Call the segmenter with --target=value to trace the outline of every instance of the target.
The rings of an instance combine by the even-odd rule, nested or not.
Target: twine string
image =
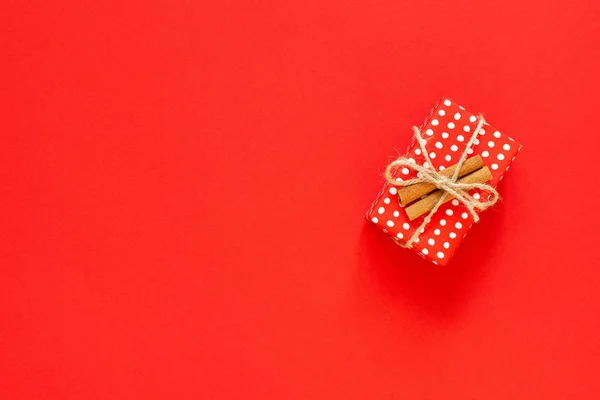
[[[449,195],[454,197],[465,206],[475,222],[479,221],[477,210],[482,211],[494,205],[500,198],[499,194],[491,185],[483,183],[464,183],[456,182],[463,164],[467,158],[468,153],[478,136],[485,122],[483,116],[479,114],[479,121],[464,150],[452,176],[449,178],[440,174],[434,167],[426,147],[426,141],[422,136],[419,128],[413,126],[414,136],[426,161],[427,168],[405,157],[400,157],[388,165],[385,172],[385,178],[390,184],[400,187],[408,186],[419,183],[429,183],[443,191],[442,195],[417,229],[405,244],[398,242],[399,246],[410,248],[419,239],[420,235]],[[418,173],[419,177],[402,181],[397,181],[393,173],[402,167],[410,168]],[[478,189],[487,191],[490,195],[487,201],[478,201],[467,192],[473,189]]]

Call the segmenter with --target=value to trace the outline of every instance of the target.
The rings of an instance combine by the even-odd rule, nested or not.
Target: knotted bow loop
[[[418,164],[413,160],[402,156],[388,165],[385,172],[385,178],[392,185],[400,187],[408,186],[419,183],[430,183],[444,192],[434,207],[425,218],[422,223],[405,245],[399,244],[404,247],[412,247],[431,220],[432,216],[436,213],[448,195],[454,197],[465,206],[475,222],[479,221],[477,210],[483,211],[496,203],[500,197],[498,193],[491,185],[483,183],[461,183],[457,181],[460,170],[471,148],[485,123],[485,119],[480,115],[478,124],[464,150],[452,176],[449,178],[440,174],[434,167],[426,147],[426,143],[417,127],[413,127],[415,138],[426,160],[422,166]],[[394,173],[400,168],[408,168],[416,172],[419,177],[406,180],[397,180]],[[478,201],[468,193],[472,188],[487,191],[490,195],[487,201]]]

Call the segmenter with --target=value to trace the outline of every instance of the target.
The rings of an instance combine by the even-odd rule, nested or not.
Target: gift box
[[[419,130],[423,145],[433,165],[429,165],[422,151],[422,147],[414,137],[407,150],[405,158],[419,165],[441,171],[458,163],[464,152],[467,157],[480,156],[484,166],[488,167],[491,176],[487,184],[495,188],[502,179],[522,147],[519,143],[486,122],[478,126],[480,118],[448,98],[442,98],[434,107]],[[420,233],[411,245],[411,249],[422,257],[436,264],[446,265],[454,254],[474,222],[474,217],[463,202],[454,199],[440,206],[430,218],[429,222],[421,229],[425,215],[411,221],[405,208],[401,206],[398,196],[398,187],[387,181],[366,215],[367,220],[389,235],[403,246],[419,229]],[[395,181],[400,182],[423,176],[412,168],[398,168],[393,173]],[[474,189],[467,192],[473,199],[484,202],[490,197],[489,191]],[[471,140],[472,144],[467,151],[467,145]],[[478,136],[472,136],[476,130]],[[479,211],[475,210],[477,216]]]

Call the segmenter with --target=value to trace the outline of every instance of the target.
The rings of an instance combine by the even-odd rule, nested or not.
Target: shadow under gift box
[[[419,130],[426,142],[425,146],[435,169],[439,171],[456,164],[462,155],[478,124],[478,117],[448,98],[442,98],[434,107]],[[473,218],[462,203],[455,199],[440,207],[412,247],[413,251],[435,264],[446,265],[454,254],[473,223]],[[400,204],[395,186],[386,182],[366,215],[366,219],[401,243],[406,243],[422,223],[425,216],[410,221],[404,209]],[[482,157],[484,165],[490,169],[493,178],[486,183],[493,187],[497,186],[521,149],[522,145],[485,122],[467,157],[478,155]],[[412,142],[405,155],[421,165],[425,164],[426,160],[413,136]],[[396,181],[417,178],[417,173],[409,168],[399,168],[395,174]],[[475,189],[468,192],[477,200],[485,200],[489,197],[486,192]]]

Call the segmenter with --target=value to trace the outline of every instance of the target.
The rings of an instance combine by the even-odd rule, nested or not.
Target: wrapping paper
[[[442,98],[434,107],[420,128],[434,168],[441,170],[457,163],[465,149],[478,123],[478,117],[448,98]],[[454,254],[462,241],[473,224],[473,218],[462,203],[455,199],[440,207],[411,249],[419,255],[435,264],[446,265]],[[366,219],[401,243],[405,243],[422,223],[425,215],[410,222],[404,210],[400,205],[396,187],[386,182],[366,215]],[[492,179],[486,183],[494,187],[502,180],[521,148],[520,144],[486,122],[469,152],[468,158],[479,154],[492,173]],[[426,161],[417,142],[413,140],[407,151],[407,156],[423,166]],[[401,168],[396,172],[395,179],[400,180],[415,178],[417,173],[408,168]],[[477,200],[487,200],[488,194],[478,190],[469,191]]]

